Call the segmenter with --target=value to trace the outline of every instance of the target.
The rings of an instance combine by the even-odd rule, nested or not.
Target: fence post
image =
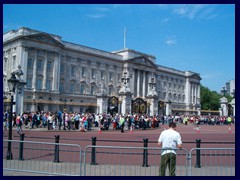
[[[142,147],[144,147],[143,154],[143,163],[142,167],[148,167],[148,150],[144,148],[147,148],[148,146],[148,139],[143,139],[144,146]]]
[[[195,168],[201,168],[200,155],[201,157],[200,153],[200,149],[197,149],[196,152],[196,163]],[[196,148],[200,148],[201,143],[201,139],[196,139]]]
[[[91,160],[91,165],[97,165],[96,160],[96,148],[94,147],[92,147]],[[92,137],[92,146],[95,146],[96,144],[96,137]]]
[[[20,142],[19,153],[19,159],[17,160],[24,160],[23,155],[23,142]],[[24,135],[26,134],[23,133],[21,134],[20,135],[20,141],[24,141]]]
[[[60,162],[59,159],[59,145],[56,144],[55,147],[55,153],[54,162],[58,162],[56,163]],[[59,143],[60,136],[58,135],[56,135],[55,138],[55,143]]]

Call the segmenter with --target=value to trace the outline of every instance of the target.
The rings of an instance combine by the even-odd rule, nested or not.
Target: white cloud
[[[86,16],[90,18],[97,19],[103,18],[107,15],[102,14],[89,14]]]
[[[107,12],[108,13],[112,11],[108,8],[104,7],[97,7],[93,9],[94,12],[87,14],[87,17],[94,19],[98,19],[103,18],[107,16]]]
[[[166,39],[166,44],[169,46],[175,45],[177,43],[175,39],[168,39],[167,41]]]
[[[173,11],[173,13],[183,18],[187,18],[191,20],[198,18],[199,19],[212,19],[216,17],[218,15],[215,12],[215,8],[213,8],[217,5],[198,4],[194,4],[190,5],[178,5],[174,6]]]
[[[174,12],[179,15],[185,15],[187,13],[188,9],[185,7],[179,7],[181,8],[174,9]]]
[[[212,8],[208,8],[204,10],[200,13],[199,14],[199,18],[206,19],[212,19],[216,17],[218,15],[213,11],[216,9]]]
[[[176,44],[177,42],[175,38],[169,38],[164,42],[169,46],[171,46]]]

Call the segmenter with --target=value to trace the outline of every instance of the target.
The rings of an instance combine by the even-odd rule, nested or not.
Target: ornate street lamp
[[[19,80],[16,78],[15,73],[11,73],[11,78],[8,79],[8,84],[9,90],[11,93],[10,109],[9,116],[9,120],[8,125],[9,123],[8,139],[7,155],[6,158],[7,160],[11,160],[12,158],[11,146],[12,134],[12,119],[13,103],[13,98],[14,98],[13,96],[15,92],[17,84],[18,84]]]
[[[18,91],[18,93],[20,93],[22,89],[27,83],[23,81],[20,77],[23,73],[19,74],[18,71],[16,71],[11,73],[11,78],[8,79],[8,84],[9,90],[11,93],[10,109],[9,116],[9,124],[8,141],[7,153],[6,158],[7,160],[11,160],[12,158],[11,146],[12,134],[12,115],[13,107],[14,101],[13,103],[14,97],[15,96],[13,96],[17,87]],[[16,74],[19,77],[17,78],[16,79]]]

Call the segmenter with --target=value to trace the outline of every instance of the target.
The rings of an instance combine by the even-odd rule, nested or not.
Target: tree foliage
[[[204,110],[219,110],[220,106],[220,98],[224,97],[223,96],[223,95],[220,94],[215,91],[208,90],[210,89],[201,85],[200,86],[200,92],[201,100],[200,98],[201,105],[201,109]],[[226,97],[228,100],[229,103],[232,99],[232,97],[231,96],[227,96]]]

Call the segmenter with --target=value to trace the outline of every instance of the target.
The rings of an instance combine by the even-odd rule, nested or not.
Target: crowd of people
[[[172,122],[185,125],[191,124],[204,125],[224,125],[235,122],[234,117],[230,116],[203,116],[189,115],[175,116],[171,115],[167,116],[154,116],[134,114],[135,115],[125,115],[117,114],[113,115],[105,113],[101,114],[89,113],[76,113],[61,112],[61,111],[53,113],[51,112],[46,112],[40,111],[42,112],[22,113],[21,115],[17,115],[13,112],[12,125],[17,127],[17,131],[20,132],[23,127],[30,129],[37,128],[46,128],[49,130],[55,129],[62,130],[69,130],[90,131],[93,126],[97,127],[102,129],[100,130],[119,129],[122,133],[126,127],[130,130],[131,128],[135,129],[139,129],[146,130],[152,128],[160,127],[161,124],[168,124]],[[4,111],[3,116],[3,126],[6,131],[8,127],[9,113]]]

